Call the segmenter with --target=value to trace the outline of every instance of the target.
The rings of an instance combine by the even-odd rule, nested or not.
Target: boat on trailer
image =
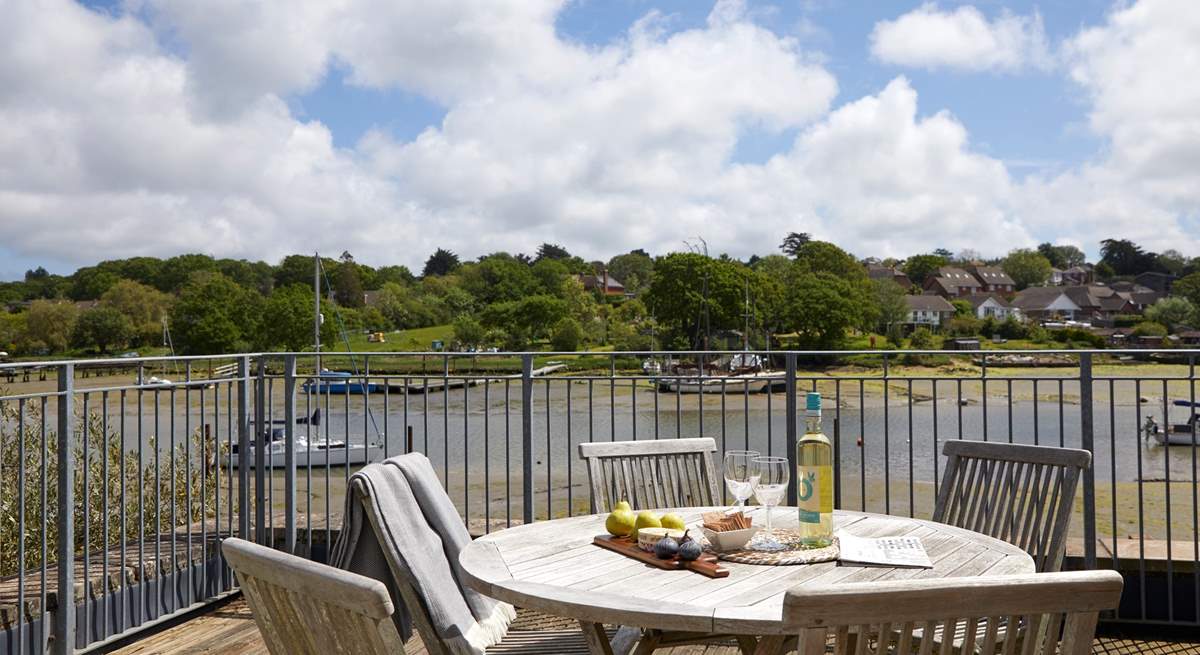
[[[1190,409],[1191,413],[1186,422],[1177,424],[1170,423],[1168,414],[1166,428],[1161,427],[1153,416],[1147,416],[1146,421],[1142,429],[1144,438],[1155,441],[1158,445],[1182,445],[1195,446],[1200,444],[1200,415],[1196,410],[1200,404],[1187,400],[1175,400],[1172,404],[1178,407],[1184,407]]]

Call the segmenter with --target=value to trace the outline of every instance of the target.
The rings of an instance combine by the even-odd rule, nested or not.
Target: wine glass
[[[782,501],[789,483],[789,466],[786,458],[775,456],[761,456],[753,459],[753,464],[756,469],[757,477],[753,488],[755,497],[761,505],[766,506],[766,529],[770,530],[772,526],[772,508]]]
[[[728,491],[735,499],[738,507],[744,507],[746,500],[751,497],[757,480],[754,476],[755,469],[754,460],[761,454],[757,451],[743,450],[727,451],[724,460],[724,475]]]

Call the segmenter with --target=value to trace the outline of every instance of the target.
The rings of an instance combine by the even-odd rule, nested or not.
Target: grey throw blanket
[[[514,608],[477,593],[462,584],[458,556],[471,538],[427,458],[414,452],[365,467],[351,478],[342,532],[330,558],[333,565],[383,581],[387,585],[397,609],[395,619],[398,630],[406,641],[411,635],[411,611],[422,611],[443,643],[453,654],[482,655],[487,646],[500,642],[515,614]],[[398,592],[397,581],[414,590],[422,608],[409,608]]]

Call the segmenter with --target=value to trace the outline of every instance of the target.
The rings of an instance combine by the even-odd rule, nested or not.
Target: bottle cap
[[[816,392],[810,392],[806,394],[806,413],[810,415],[819,415],[821,412],[821,395]]]

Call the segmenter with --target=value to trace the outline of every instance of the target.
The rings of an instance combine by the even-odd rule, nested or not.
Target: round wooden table
[[[585,627],[612,624],[658,630],[733,635],[782,635],[782,604],[785,590],[801,584],[833,584],[895,579],[1008,575],[1035,573],[1033,558],[1017,547],[981,534],[924,520],[839,510],[834,516],[834,530],[865,537],[906,536],[920,537],[934,565],[932,569],[903,569],[887,567],[838,566],[836,562],[783,566],[764,566],[722,562],[731,575],[715,579],[685,570],[671,571],[658,569],[592,544],[594,536],[605,533],[603,514],[538,522],[492,533],[469,544],[459,556],[469,586],[486,595],[522,607],[579,620]],[[795,527],[798,519],[795,508],[779,507],[772,512],[775,527]],[[726,508],[689,508],[672,510],[680,514],[691,528],[701,522],[701,513]],[[761,508],[751,507],[757,526],[766,523]]]

